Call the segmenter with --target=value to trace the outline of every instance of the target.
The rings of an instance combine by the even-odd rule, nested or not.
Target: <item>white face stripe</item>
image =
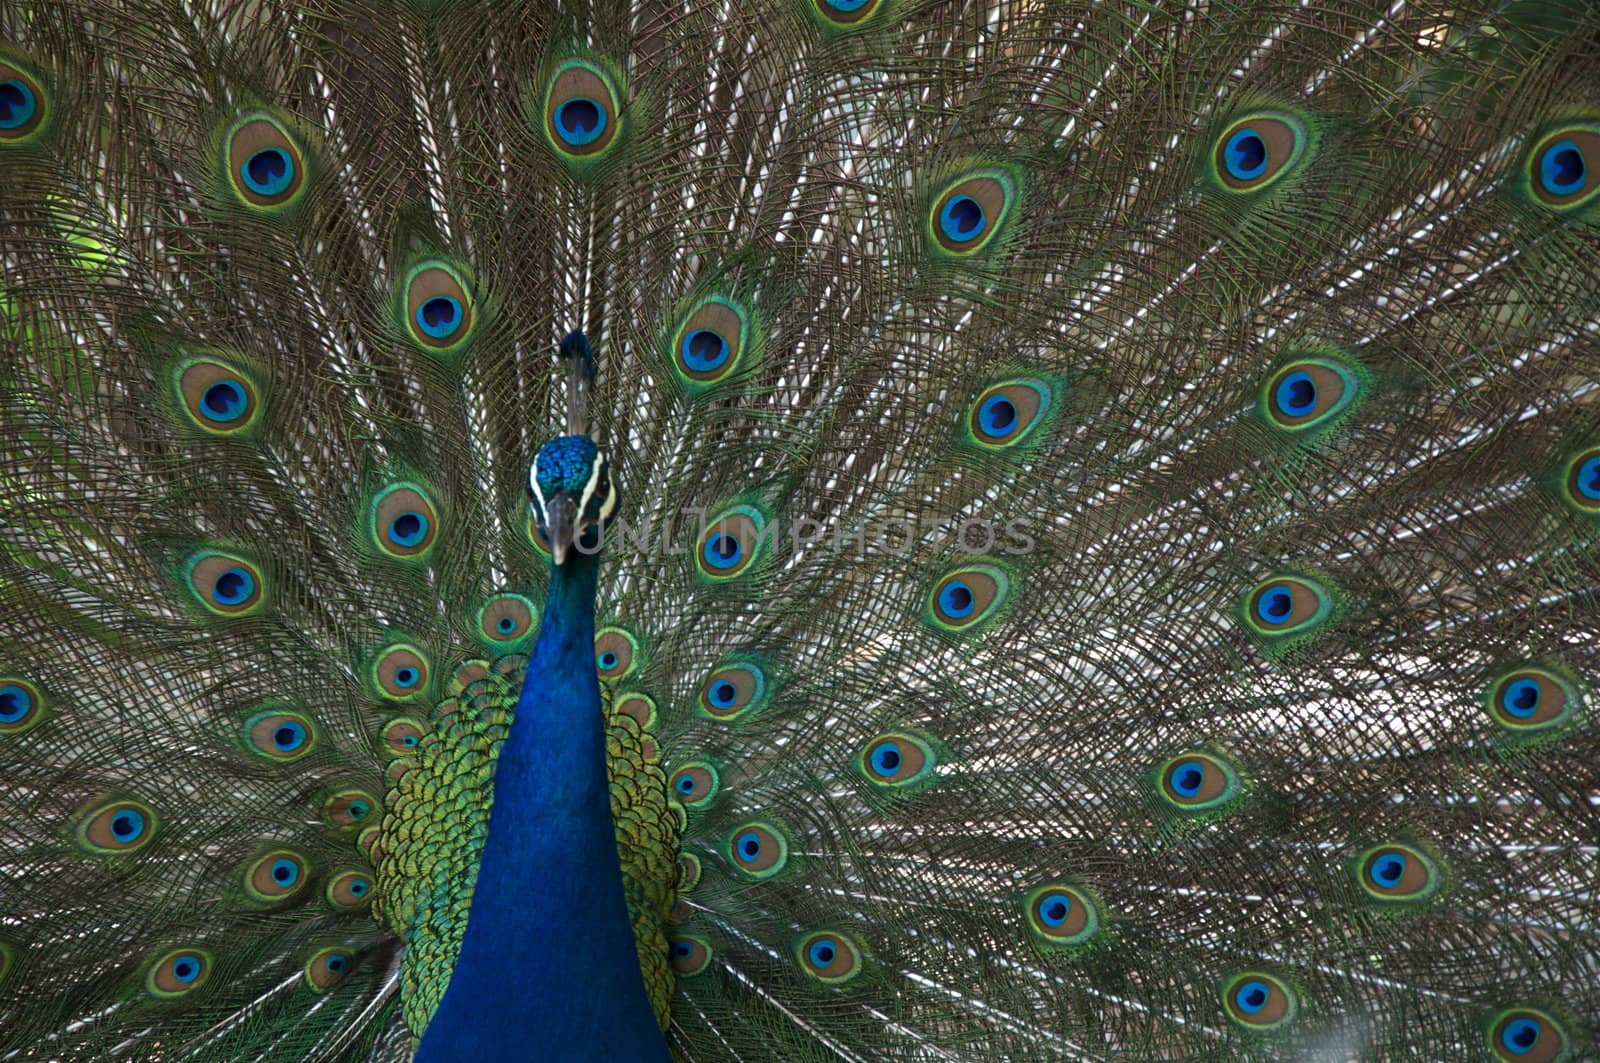
[[[529,471],[529,490],[537,500],[540,518],[547,518],[548,508],[538,481],[538,456],[537,452]]]
[[[587,506],[597,488],[599,480],[599,469],[604,457],[597,450],[591,465],[591,471],[578,505],[578,517],[580,525],[587,510]]]
[[[602,523],[608,521],[615,510],[617,506],[619,494],[613,481],[607,497],[603,502],[599,518]]]

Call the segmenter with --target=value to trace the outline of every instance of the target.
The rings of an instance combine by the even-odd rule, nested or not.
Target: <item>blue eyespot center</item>
[[[240,168],[240,174],[246,186],[254,193],[264,196],[275,196],[281,194],[293,181],[293,162],[287,152],[277,147],[261,148],[249,156]]]
[[[734,685],[726,680],[720,680],[710,686],[709,697],[713,704],[719,707],[724,708],[732,706],[737,698],[737,691]]]
[[[957,579],[949,582],[941,591],[939,597],[940,609],[949,617],[955,619],[965,619],[975,610],[975,598],[971,589],[964,581]]]
[[[127,842],[137,839],[145,832],[145,820],[142,814],[133,810],[122,810],[114,816],[111,825],[112,834],[120,841]]]
[[[435,339],[443,339],[456,331],[462,321],[463,311],[461,301],[451,296],[436,295],[423,302],[416,310],[415,317],[418,327],[428,336]]]
[[[31,89],[20,80],[8,79],[0,83],[0,129],[10,129],[19,127],[32,119],[37,110],[37,101]]]
[[[1373,878],[1381,885],[1387,888],[1392,888],[1401,881],[1406,867],[1406,860],[1403,856],[1396,854],[1389,854],[1380,858],[1373,866]]]
[[[357,800],[352,802],[348,805],[347,812],[351,819],[360,819],[365,817],[370,810],[369,805],[364,801]]]
[[[205,392],[201,401],[206,416],[212,420],[225,422],[235,420],[245,412],[248,404],[246,393],[238,384],[231,381],[221,381],[210,386]]]
[[[809,959],[814,966],[821,968],[826,968],[834,962],[836,955],[836,946],[832,940],[824,938],[813,942],[808,951]]]
[[[286,886],[291,885],[299,879],[299,867],[297,863],[286,858],[279,858],[272,866],[271,875],[274,880],[281,885]]]
[[[1056,892],[1047,895],[1040,900],[1037,908],[1040,918],[1048,927],[1055,928],[1061,926],[1066,920],[1071,910],[1071,898],[1064,893]]]
[[[0,688],[0,722],[14,723],[26,716],[32,708],[32,698],[26,689],[14,684],[8,684]]]
[[[516,626],[515,620],[508,616],[500,618],[496,625],[496,629],[503,634],[508,634],[514,631]]]
[[[689,957],[693,951],[693,947],[690,942],[681,940],[674,943],[672,950],[674,956],[681,959]]]
[[[694,780],[690,776],[685,775],[677,782],[677,787],[680,792],[686,795],[693,793],[696,787]]]
[[[1278,586],[1269,589],[1260,596],[1257,608],[1258,616],[1267,623],[1278,624],[1286,620],[1291,614],[1293,607],[1293,595],[1287,587]]]
[[[1586,167],[1582,153],[1570,139],[1562,139],[1545,151],[1540,163],[1540,179],[1545,190],[1552,195],[1563,196],[1579,191],[1585,185]]]
[[[965,242],[976,238],[986,228],[986,219],[981,205],[972,197],[965,195],[957,195],[949,198],[940,212],[940,228],[949,239]]]
[[[419,681],[420,675],[419,670],[411,666],[405,666],[396,670],[393,678],[396,685],[402,688],[408,688],[414,686]]]
[[[1200,792],[1205,773],[1203,765],[1196,761],[1185,761],[1174,768],[1171,774],[1171,785],[1180,796],[1192,798]]]
[[[348,958],[343,954],[336,953],[328,956],[325,961],[326,968],[329,972],[337,974],[343,971],[348,964]]]
[[[1591,501],[1600,501],[1600,454],[1586,459],[1579,464],[1576,477],[1578,492]]]
[[[273,739],[275,747],[281,752],[291,752],[298,748],[305,742],[307,735],[304,726],[295,721],[281,723],[274,732]]]
[[[874,751],[872,758],[872,765],[876,773],[883,776],[893,776],[902,762],[902,754],[897,743],[891,741],[880,744]]]
[[[1302,370],[1288,374],[1278,385],[1275,396],[1278,407],[1283,414],[1293,417],[1302,417],[1315,410],[1317,393],[1315,384],[1310,374]]]
[[[418,545],[426,538],[429,528],[429,522],[425,514],[413,511],[399,514],[390,524],[389,531],[390,538],[401,546],[410,547]]]
[[[844,13],[852,13],[858,10],[870,1],[868,0],[825,0],[828,7],[837,11]]]
[[[736,536],[718,531],[707,540],[703,553],[706,562],[717,569],[728,569],[738,563],[743,553],[742,545]]]
[[[619,660],[617,654],[613,651],[605,651],[598,657],[598,663],[601,669],[606,670],[611,670],[617,667]]]
[[[681,354],[685,365],[693,371],[702,373],[716,371],[726,362],[731,352],[729,345],[718,332],[707,329],[698,329],[688,333],[682,341]]]
[[[350,893],[354,896],[359,897],[365,895],[369,888],[367,881],[363,879],[357,878],[351,882],[348,888]]]
[[[1540,693],[1538,681],[1524,677],[1506,685],[1502,692],[1501,699],[1502,708],[1510,715],[1520,719],[1531,717],[1537,709],[1540,701]]]
[[[592,143],[601,136],[606,126],[606,116],[604,108],[596,101],[587,97],[575,97],[564,102],[555,109],[554,118],[556,130],[561,139],[573,146],[584,146]]]
[[[747,831],[739,836],[736,843],[736,850],[745,862],[752,862],[759,856],[762,846],[759,835],[753,831]]]
[[[1253,980],[1243,983],[1235,992],[1235,1002],[1239,1009],[1248,1014],[1257,1014],[1265,1005],[1269,996],[1269,988],[1263,981]]]
[[[1265,140],[1252,128],[1247,126],[1235,132],[1226,142],[1223,155],[1228,174],[1236,180],[1249,181],[1261,176],[1266,170],[1268,161]]]
[[[193,982],[199,975],[201,968],[201,963],[198,957],[190,955],[179,956],[173,963],[171,969],[174,976],[180,981],[186,983]]]
[[[1501,1041],[1503,1046],[1514,1055],[1525,1055],[1538,1041],[1543,1025],[1536,1020],[1524,1017],[1520,1017],[1506,1024],[1501,1033]]]
[[[255,580],[247,571],[239,567],[230,567],[222,572],[215,581],[213,590],[216,601],[223,605],[231,606],[240,604],[248,600],[255,590]]]
[[[999,436],[1008,433],[1017,423],[1017,411],[1011,400],[1002,395],[995,395],[986,400],[980,408],[980,424],[989,435]]]

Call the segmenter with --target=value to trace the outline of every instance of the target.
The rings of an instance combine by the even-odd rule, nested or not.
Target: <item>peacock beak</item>
[[[555,493],[546,503],[546,524],[553,557],[557,565],[564,564],[570,553],[578,531],[578,499],[572,492],[564,490]]]

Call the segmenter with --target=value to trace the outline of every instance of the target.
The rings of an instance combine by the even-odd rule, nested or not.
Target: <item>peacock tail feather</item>
[[[61,0],[0,5],[0,1060],[408,1060],[438,1021],[475,912],[516,909],[516,884],[477,889],[513,730],[551,764],[567,751],[518,692],[600,688],[593,726],[617,844],[612,889],[638,951],[619,967],[579,928],[493,943],[497,964],[561,979],[569,996],[479,1018],[506,1033],[499,1058],[594,1058],[624,1024],[577,1018],[566,1002],[625,973],[678,1060],[1586,1060],[1600,1030],[1600,738],[1600,15],[1579,0],[1066,2],[934,0],[304,0]],[[609,462],[591,672],[559,674],[537,650],[560,552],[528,468],[551,438],[588,437]],[[550,358],[576,328],[594,345],[586,376]],[[576,860],[532,867],[531,889],[595,869]]]

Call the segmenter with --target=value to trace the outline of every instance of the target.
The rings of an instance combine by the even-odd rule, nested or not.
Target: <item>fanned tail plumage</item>
[[[1600,1022],[1600,759],[1592,694],[1600,658],[1600,19],[1582,3],[1075,4],[906,0],[245,4],[67,0],[0,8],[0,425],[0,1059],[409,1059],[451,982],[486,846],[497,759],[538,675],[554,525],[533,458],[547,438],[592,438],[571,489],[607,523],[594,624],[622,892],[666,1045],[679,1060],[1582,1060]],[[580,988],[601,962],[566,931],[504,948]],[[552,353],[573,328],[592,342],[599,376],[576,421]],[[547,1001],[527,999],[527,1015],[486,1017],[548,1038]]]

